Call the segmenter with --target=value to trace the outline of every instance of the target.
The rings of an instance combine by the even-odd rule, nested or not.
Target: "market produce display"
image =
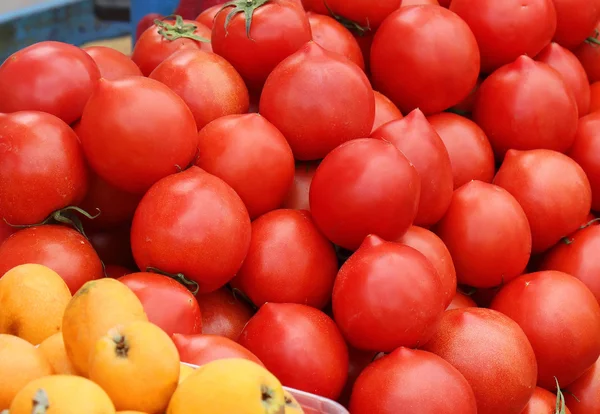
[[[48,41],[23,48],[0,65],[0,414],[600,414],[600,117],[600,0],[302,0],[183,1],[172,16],[149,15],[140,21],[131,57],[106,47],[85,47]]]

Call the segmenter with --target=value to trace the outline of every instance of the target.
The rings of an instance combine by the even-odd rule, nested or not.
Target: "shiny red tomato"
[[[450,203],[453,190],[453,174],[449,154],[442,140],[420,110],[416,109],[400,120],[393,121],[385,124],[372,133],[371,137],[387,141],[395,145],[415,167],[421,179],[421,189],[419,205],[417,215],[414,221],[416,225],[427,226],[433,225],[441,219]]]
[[[443,359],[433,353],[401,347],[372,363],[361,373],[355,384],[349,407],[352,414],[397,414],[399,407],[410,407],[411,412],[422,414],[478,414],[477,406],[473,390],[463,375],[455,368]]]
[[[193,114],[182,99],[160,82],[142,77],[131,77],[115,81],[102,80],[87,104],[78,129],[79,136],[88,162],[94,171],[108,183],[124,191],[141,195],[157,181],[166,176],[175,173],[188,166],[196,155],[198,136]],[[168,140],[165,134],[168,129]]]
[[[581,45],[574,49],[575,54],[582,64],[588,76],[590,83],[600,81],[600,22],[598,22],[593,31],[589,33],[589,37]]]
[[[279,379],[283,385],[332,399],[336,399],[342,391],[348,375],[348,349],[336,324],[324,313],[314,308],[298,304],[286,304],[266,303],[252,318],[245,327],[239,339],[240,344],[252,352],[264,363],[265,367]]]
[[[198,365],[203,365],[216,360],[232,358],[240,358],[249,360],[263,366],[263,363],[251,352],[242,346],[228,338],[215,335],[195,334],[196,335],[174,334],[172,338],[180,354],[181,361],[189,364]]]
[[[375,117],[372,129],[372,132],[379,128],[381,126],[388,122],[399,119],[403,119],[403,115],[393,102],[388,98],[384,95],[374,90],[375,102]]]
[[[417,212],[421,185],[418,172],[395,146],[383,140],[369,139],[357,139],[344,144],[329,153],[319,166],[312,181],[310,189],[310,206],[313,219],[321,231],[334,243],[349,250],[356,250],[368,234],[375,234],[387,240],[395,240],[403,235],[411,225]]]
[[[293,153],[285,138],[277,128],[263,117],[257,114],[245,114],[225,116],[213,121],[200,131],[199,136],[198,154],[195,164],[206,171],[222,179],[234,189],[243,201],[252,220],[281,206],[293,183],[295,170]]]
[[[113,229],[88,232],[90,242],[105,265],[117,265],[133,269],[137,268],[133,259],[130,244],[130,223]]]
[[[297,160],[315,160],[323,158],[338,145],[350,140],[367,136],[372,128],[375,114],[375,101],[373,91],[364,72],[339,54],[325,50],[316,43],[310,42],[283,62],[270,74],[261,95],[259,109],[260,113],[277,127],[285,135]]]
[[[131,247],[138,267],[143,270],[152,267],[162,271],[175,274],[180,273],[197,284],[200,292],[207,293],[223,286],[232,279],[241,266],[249,247],[251,227],[249,216],[242,201],[232,188],[223,181],[197,167],[192,167],[185,171],[162,179],[151,188],[142,199],[134,217],[131,232]]]
[[[268,302],[279,303],[296,303],[308,305],[320,309],[324,308],[330,301],[334,283],[338,270],[338,261],[333,245],[322,235],[313,222],[308,212],[304,211],[282,209],[269,212],[252,222],[251,244],[245,261],[232,282],[232,286],[243,291],[254,304],[259,307]]]
[[[595,82],[590,85],[590,95],[591,93],[590,102],[590,113],[596,112],[600,111],[600,82]]]
[[[117,279],[123,276],[135,273],[133,270],[119,265],[105,265],[105,271],[106,277]]]
[[[594,365],[585,373],[569,386],[564,394],[567,405],[573,414],[588,414],[600,411],[600,393],[597,392],[600,388],[600,362],[596,361]]]
[[[102,278],[104,275],[101,261],[91,244],[83,235],[68,227],[56,225],[42,225],[17,231],[0,245],[0,275],[4,275],[9,270],[18,265],[31,263],[44,265],[58,273],[65,282],[73,295],[85,283],[91,280]]]
[[[592,188],[592,209],[600,212],[600,161],[597,156],[600,146],[600,112],[595,112],[580,119],[579,121],[574,143],[567,154],[578,163],[585,172]]]
[[[148,77],[154,79],[168,86],[182,98],[191,110],[194,115],[198,129],[201,129],[213,120],[229,115],[247,113],[249,108],[249,95],[243,80],[233,67],[223,58],[213,53],[194,49],[189,49],[176,52],[161,63]]]
[[[556,11],[557,21],[556,31],[554,35],[554,40],[562,46],[571,49],[580,45],[593,30],[595,25],[600,19],[600,0],[552,0]]]
[[[291,188],[282,205],[283,208],[302,210],[310,210],[309,199],[309,192],[311,183],[319,163],[320,162],[296,162],[294,180]]]
[[[238,299],[235,294],[226,288],[222,288],[213,292],[197,296],[202,315],[202,330],[204,334],[223,336],[235,341],[237,341],[240,334],[243,328],[253,315],[253,311],[247,303]]]
[[[88,187],[88,175],[83,154],[75,134],[68,125],[55,116],[41,112],[23,111],[0,117],[0,219],[12,225],[28,225],[40,223],[57,210],[79,203],[84,197]]]
[[[441,138],[448,152],[450,158],[453,177],[453,188],[456,189],[473,180],[492,182],[495,172],[494,154],[490,143],[485,133],[477,124],[465,117],[453,113],[445,112],[427,117],[428,121]]]
[[[515,60],[522,55],[535,56],[551,41],[556,29],[556,13],[552,0],[481,0],[474,3],[470,0],[452,0],[449,8],[466,22],[476,37],[481,55],[481,70],[485,73],[490,73],[496,69]]]
[[[91,56],[99,68],[101,77],[108,80],[115,80],[130,76],[142,76],[142,73],[138,66],[133,62],[131,58],[113,48],[101,46],[91,46],[82,49]]]
[[[342,266],[335,282],[332,299],[333,312],[336,322],[350,345],[359,349],[390,352],[401,346],[414,347],[427,343],[435,332],[446,306],[443,287],[436,269],[424,255],[411,247],[399,243],[387,242],[376,236],[368,236],[362,245]]]
[[[199,14],[195,20],[198,22],[211,29],[213,28],[214,21],[218,12],[222,9],[224,1],[219,4],[217,4],[206,9]]]
[[[363,370],[376,359],[378,353],[373,351],[366,351],[358,350],[352,347],[348,347],[349,355],[349,361],[348,378],[342,393],[338,399],[338,401],[346,407],[349,405],[352,392],[355,382]]]
[[[542,252],[553,246],[563,237],[575,231],[584,222],[591,208],[591,191],[590,184],[583,170],[575,161],[564,155],[554,151],[539,149],[540,150],[523,151],[509,150],[503,163],[494,179],[495,184],[505,189],[515,197],[525,212],[531,228],[532,238],[532,252],[537,253]]]
[[[572,414],[568,407],[566,407],[564,401],[558,405],[558,411],[557,408],[557,395],[537,386],[533,395],[525,408],[520,414],[548,414],[553,413],[568,414]]]
[[[459,291],[457,291],[450,304],[446,309],[447,311],[449,310],[466,308],[473,307],[477,307],[476,302],[469,296]]]
[[[25,48],[8,57],[0,67],[0,88],[2,95],[0,102],[0,112],[35,111],[42,111],[56,116],[69,124],[73,123],[79,119],[88,100],[100,77],[100,72],[98,67],[90,56],[79,48],[69,44],[50,41],[44,41]]]
[[[373,84],[375,88],[393,101],[404,114],[417,108],[429,115],[449,108],[459,103],[468,95],[475,85],[479,74],[480,58],[475,37],[465,22],[446,9],[438,6],[420,6],[416,7],[403,7],[391,14],[376,32],[371,49],[370,59]],[[373,3],[365,2],[370,8]]]
[[[600,355],[600,306],[594,296],[582,282],[568,274],[556,271],[542,271],[521,276],[502,288],[492,302],[491,308],[503,313],[518,323],[528,337],[536,356],[538,368],[537,385],[550,390],[556,389],[556,379],[563,388],[570,385],[595,363]]]
[[[439,328],[431,341],[426,344],[423,349],[437,354],[456,368],[467,380],[473,389],[477,403],[477,414],[520,414],[527,404],[535,389],[537,373],[537,366],[534,352],[526,336],[519,325],[501,313],[489,309],[465,308],[445,312]]]
[[[367,29],[375,31],[388,16],[400,7],[402,0],[379,0],[375,2],[370,2],[362,0],[321,0],[326,4],[333,13],[354,22]]]

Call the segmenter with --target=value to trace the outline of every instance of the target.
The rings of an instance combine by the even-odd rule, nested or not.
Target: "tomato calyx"
[[[191,23],[185,23],[182,16],[176,15],[174,25],[164,20],[155,20],[154,24],[159,27],[158,34],[168,41],[173,41],[182,38],[187,38],[201,42],[207,43],[211,41],[195,34],[195,32],[198,26]]]
[[[587,228],[599,222],[600,222],[600,218],[596,218],[586,223],[578,228],[577,231],[579,231]],[[568,245],[572,244],[575,240],[574,237],[572,237],[566,236],[561,239],[562,242]]]
[[[147,267],[146,272],[159,274],[173,279],[185,286],[194,296],[198,293],[200,288],[198,283],[192,280],[187,278],[183,273],[169,273],[153,267]]]
[[[594,35],[589,37],[585,40],[585,43],[589,44],[594,47],[596,47],[600,46],[600,38],[599,40],[600,35],[600,31],[596,30],[594,31]]]
[[[237,288],[233,288],[229,286],[228,286],[231,290],[234,297],[234,298],[242,301],[248,304],[253,311],[255,312],[259,309],[258,308],[252,301],[244,292]]]
[[[325,6],[332,17],[341,24],[347,29],[356,34],[360,36],[364,36],[367,32],[372,31],[370,27],[367,22],[367,26],[362,26],[358,23],[344,17],[333,12],[325,0],[324,2]]]
[[[86,211],[76,206],[69,206],[54,212],[42,222],[28,225],[18,225],[12,224],[5,219],[4,218],[5,223],[11,227],[19,229],[36,227],[41,225],[52,224],[65,224],[73,228],[81,234],[87,239],[88,239],[83,227],[81,220],[77,214],[80,214],[89,219],[92,220],[98,217],[102,212],[97,208],[98,213],[96,215],[92,215]]]
[[[560,388],[560,386],[557,378],[555,376],[554,378],[556,383],[557,389],[557,397],[556,401],[555,412],[554,414],[566,414],[566,405],[564,396]]]
[[[49,398],[45,390],[40,389],[35,392],[32,402],[32,409],[31,414],[45,414],[50,407]]]
[[[251,26],[254,12],[257,9],[270,1],[271,0],[234,0],[224,3],[222,7],[218,12],[217,15],[229,7],[234,7],[227,15],[224,24],[226,35],[228,32],[228,27],[232,19],[238,14],[244,13],[246,33],[247,39],[253,40],[250,35]]]

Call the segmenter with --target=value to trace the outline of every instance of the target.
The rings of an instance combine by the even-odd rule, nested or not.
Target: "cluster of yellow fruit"
[[[13,268],[0,279],[0,411],[12,414],[163,414],[226,414],[301,414],[302,408],[271,373],[251,361],[240,359],[218,360],[196,369],[181,363],[177,349],[169,336],[157,326],[149,322],[141,303],[132,291],[118,280],[104,279],[88,282],[72,297],[66,285],[57,273],[41,265],[28,264]]]

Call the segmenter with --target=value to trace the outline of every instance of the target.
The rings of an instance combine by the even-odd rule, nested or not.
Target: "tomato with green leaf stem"
[[[138,66],[129,57],[117,50],[109,47],[101,46],[91,46],[83,49],[87,54],[91,56],[98,66],[102,78],[109,80],[114,80],[129,76],[142,76],[142,73]]]
[[[600,22],[599,22],[586,40],[573,51],[583,66],[587,74],[590,83],[592,83],[600,81]]]
[[[244,327],[253,315],[253,310],[249,303],[239,298],[238,294],[224,287],[210,293],[198,295],[197,298],[200,306],[202,317],[202,333],[209,335],[216,335],[226,337],[236,342]]]
[[[559,390],[556,394],[537,386],[533,395],[525,408],[520,414],[552,414],[550,413],[559,414],[572,414],[571,410],[565,405],[565,395]]]

